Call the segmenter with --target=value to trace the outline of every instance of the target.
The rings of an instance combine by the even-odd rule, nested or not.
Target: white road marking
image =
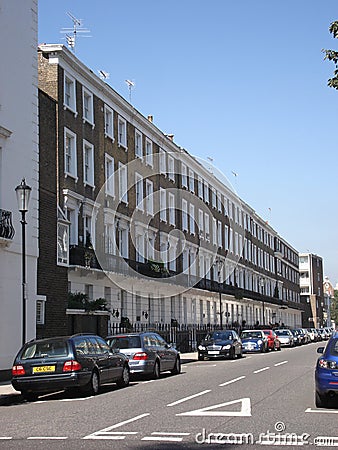
[[[181,399],[171,403],[167,405],[169,407],[174,406],[176,405],[184,402],[194,398],[205,394],[211,392],[211,390],[206,390],[195,394]]]
[[[233,379],[229,381],[225,382],[221,384],[219,384],[219,387],[222,387],[235,382],[240,380],[246,378],[246,376],[240,376],[240,377]]]
[[[63,440],[68,439],[68,437],[46,436],[30,436],[32,437],[27,437],[28,440]]]
[[[0,437],[0,440],[10,440],[14,438],[10,437],[7,437],[3,436],[5,437]]]
[[[269,369],[271,368],[268,366],[266,367],[265,367],[261,369],[259,369],[253,372],[254,373],[256,374]]]
[[[319,413],[334,414],[338,414],[338,411],[336,410],[320,410],[308,408],[304,411],[307,413]]]
[[[145,417],[150,415],[150,413],[146,413],[139,415],[132,418],[116,424],[93,433],[87,436],[83,437],[83,439],[124,439],[125,437],[126,436],[117,436],[112,430]],[[121,435],[127,434],[128,433],[120,432]]]
[[[274,364],[275,367],[288,363],[288,361],[286,360],[284,361],[283,361],[279,363]]]
[[[150,434],[155,435],[161,435],[168,436],[166,435],[173,436],[186,436],[190,435],[190,433],[184,432],[153,432]]]
[[[246,417],[251,416],[251,407],[250,398],[243,398],[241,399],[235,400],[228,402],[207,407],[183,413],[176,414],[176,416],[211,416],[213,417],[218,416],[225,416]],[[237,403],[241,403],[241,411],[210,411],[225,406],[226,406],[235,404]]]
[[[145,384],[152,383],[156,380],[145,380],[147,381],[143,381],[139,384]]]
[[[172,437],[166,436],[168,437],[154,436],[147,436],[140,439],[143,441],[158,441],[177,442],[182,442],[183,438],[179,437]]]

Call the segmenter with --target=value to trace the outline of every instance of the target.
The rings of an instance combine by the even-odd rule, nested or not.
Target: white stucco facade
[[[22,337],[22,313],[21,226],[15,191],[15,187],[25,178],[27,184],[32,188],[28,214],[26,214],[27,295],[26,340],[35,337],[35,317],[37,285],[38,231],[38,132],[37,47],[37,8],[37,0],[2,0],[0,6],[0,53],[1,57],[0,72],[0,209],[11,212],[15,235],[10,240],[0,236],[0,372],[10,369],[15,355],[21,345]]]

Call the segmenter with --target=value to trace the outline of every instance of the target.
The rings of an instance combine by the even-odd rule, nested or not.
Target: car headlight
[[[222,347],[223,350],[227,350],[231,348],[231,344],[230,346],[229,344]]]
[[[264,342],[261,340],[259,340],[257,341],[258,345],[260,345]]]
[[[199,345],[198,348],[198,350],[205,350],[206,349],[205,346]]]

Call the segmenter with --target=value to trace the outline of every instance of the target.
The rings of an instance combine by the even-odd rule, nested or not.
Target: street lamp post
[[[25,219],[26,212],[28,211],[28,207],[31,190],[31,187],[27,185],[24,178],[23,178],[20,185],[18,185],[15,189],[17,197],[18,209],[21,214],[22,236],[22,346],[26,340],[26,244],[25,227],[27,223]]]

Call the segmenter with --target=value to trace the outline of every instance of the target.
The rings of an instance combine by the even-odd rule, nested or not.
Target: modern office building
[[[0,379],[8,376],[15,355],[21,346],[23,331],[26,339],[34,338],[36,332],[37,270],[38,246],[38,99],[37,58],[37,0],[13,0],[0,3],[0,47],[1,51],[0,82],[1,89],[0,102]],[[28,186],[32,188],[26,218],[25,234],[26,238],[25,254],[26,268],[26,281],[23,287],[22,266],[21,214],[19,212],[15,189],[21,182],[24,177]]]
[[[300,291],[301,301],[304,307],[303,324],[304,327],[319,327],[324,326],[324,306],[323,275],[323,262],[321,257],[317,255],[309,253],[300,253],[299,258],[300,284]]]
[[[122,321],[137,326],[163,327],[172,324],[179,327],[242,325],[249,326],[265,323],[281,323],[300,327],[302,319],[299,289],[298,252],[237,195],[216,169],[195,158],[175,143],[173,135],[166,135],[155,126],[153,116],[145,117],[103,80],[97,76],[63,45],[39,45],[40,132],[41,174],[40,192],[44,191],[46,203],[51,199],[50,208],[41,210],[44,230],[40,227],[40,235],[44,237],[44,256],[50,263],[39,265],[38,286],[40,296],[45,294],[44,315],[39,328],[40,335],[46,334],[52,325],[66,327],[67,291],[84,293],[91,300],[105,298],[111,309],[109,325],[111,331]]]

